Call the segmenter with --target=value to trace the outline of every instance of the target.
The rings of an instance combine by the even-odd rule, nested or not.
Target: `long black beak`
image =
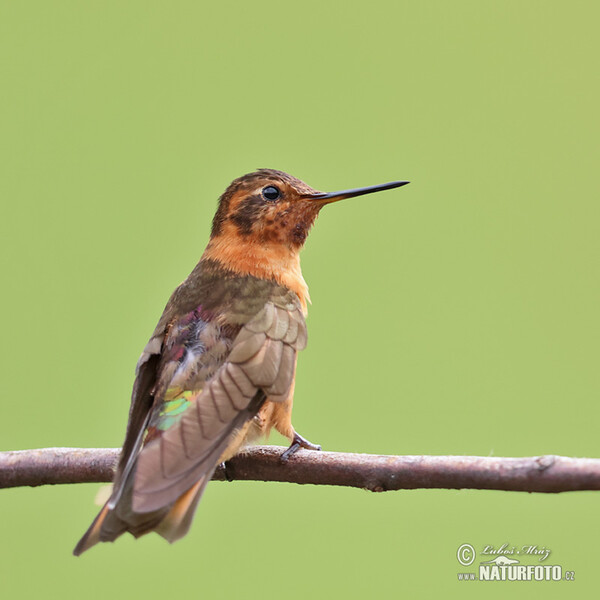
[[[310,199],[327,201],[327,203],[358,196],[395,188],[403,186],[409,183],[409,181],[397,181],[371,186],[327,193],[323,193],[313,194],[308,196]]]

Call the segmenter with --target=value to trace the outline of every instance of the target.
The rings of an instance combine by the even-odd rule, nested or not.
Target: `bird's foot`
[[[291,456],[297,452],[301,448],[303,448],[311,450],[320,451],[322,446],[311,443],[307,440],[297,433],[295,433],[291,444],[282,454],[280,458],[280,462],[287,462]]]
[[[234,481],[233,475],[230,468],[228,468],[228,461],[225,461],[221,462],[220,466],[223,471],[225,478],[228,482],[230,482]]]

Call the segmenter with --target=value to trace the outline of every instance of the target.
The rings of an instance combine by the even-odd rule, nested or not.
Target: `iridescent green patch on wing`
[[[181,390],[181,388],[169,388],[165,395],[165,399],[158,415],[153,425],[162,431],[168,429],[173,425],[178,422],[182,415],[191,403],[195,401],[198,395],[198,391],[186,390]]]

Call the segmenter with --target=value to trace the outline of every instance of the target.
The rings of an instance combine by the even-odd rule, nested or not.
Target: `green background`
[[[300,432],[329,450],[400,454],[539,455],[600,456],[598,350],[599,330],[598,85],[598,10],[594,2],[444,2],[0,2],[0,160],[2,312],[0,440],[2,449],[60,446],[115,447],[123,440],[135,363],[173,288],[190,272],[205,246],[217,198],[231,179],[259,167],[282,168],[319,189],[332,190],[408,178],[411,186],[330,206],[320,217],[303,254],[303,269],[314,301],[309,313],[309,345],[299,361],[294,422]],[[474,491],[412,491],[375,494],[349,489],[241,482],[209,485],[189,537],[171,547],[157,536],[102,545],[76,560],[70,551],[97,511],[93,503],[99,484],[1,491],[0,498],[0,588],[3,597],[100,598],[126,597],[355,598],[440,593],[447,597],[589,594],[598,587],[599,495],[590,492],[552,495]],[[535,544],[553,549],[548,562],[576,572],[576,583],[458,583],[456,549],[466,541],[474,545]]]

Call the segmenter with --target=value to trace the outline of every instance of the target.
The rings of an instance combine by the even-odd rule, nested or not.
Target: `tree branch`
[[[259,446],[251,448],[227,462],[227,476],[231,479],[287,482],[303,484],[349,486],[375,491],[426,488],[460,489],[465,488],[536,492],[556,492],[600,489],[600,459],[572,458],[551,455],[526,458],[480,457],[472,456],[389,456],[328,452],[301,451],[284,464],[279,459],[284,448],[271,446]],[[111,482],[120,449],[47,448],[46,449],[0,452],[0,488],[66,483]],[[212,479],[226,480],[225,468],[219,467]]]

